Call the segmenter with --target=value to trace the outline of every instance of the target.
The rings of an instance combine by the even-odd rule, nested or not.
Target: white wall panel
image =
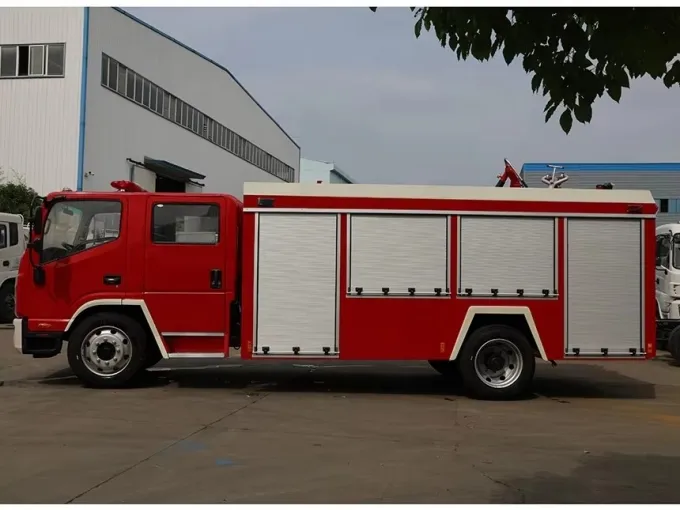
[[[75,189],[77,182],[81,74],[83,51],[83,33],[84,9],[55,7],[45,8],[21,7],[2,7],[0,11],[0,44],[65,43],[65,76],[61,78],[24,78],[0,79],[0,168],[5,178],[12,179],[16,175],[25,179],[26,183],[42,194],[68,187]]]
[[[135,167],[132,172],[134,172],[133,177],[134,182],[141,186],[143,188],[148,191],[154,191],[156,183],[156,175],[155,173],[144,168],[139,167]]]
[[[270,347],[269,355],[283,354],[291,356],[293,347],[300,347],[300,355],[324,355],[323,347],[329,347],[331,354],[335,354],[336,342],[337,267],[338,221],[337,215],[325,214],[260,214],[257,236],[258,241],[257,258],[256,330],[255,353],[262,354],[262,347]]]
[[[298,174],[300,150],[225,71],[162,35],[111,8],[90,8],[89,63],[87,81],[86,167],[95,174],[84,180],[84,189],[108,189],[111,180],[128,178],[127,158],[142,162],[145,156],[165,160],[205,175],[205,191],[229,193],[241,198],[243,181],[282,182],[275,177],[191,132],[103,87],[101,83],[101,53],[105,53],[262,148],[292,167]]]
[[[465,289],[472,289],[472,295],[491,295],[491,289],[498,289],[498,295],[517,295],[517,289],[524,289],[524,296],[543,296],[543,289],[548,289],[551,295],[556,288],[555,267],[556,254],[555,247],[555,218],[503,217],[482,217],[462,216],[460,220],[460,292],[465,294]]]
[[[641,224],[640,220],[567,219],[567,354],[573,354],[573,349],[579,349],[581,355],[590,354],[601,355],[601,348],[609,349],[609,355],[621,354],[629,356],[631,347],[640,352],[642,333],[641,237]]]
[[[416,295],[434,295],[434,288],[439,288],[443,294],[448,287],[448,218],[444,216],[432,216],[350,215],[349,286],[354,294],[357,286],[363,289],[363,294],[382,294],[382,288],[389,288],[389,295],[408,295],[408,288],[415,288]]]
[[[186,186],[186,192],[189,193],[202,193],[204,188],[205,187],[195,184],[191,183],[187,183]]]

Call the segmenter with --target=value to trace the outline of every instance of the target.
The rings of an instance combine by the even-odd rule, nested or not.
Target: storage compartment
[[[566,319],[566,356],[582,355],[600,356],[624,355],[630,357],[632,353],[641,354],[643,334],[643,284],[641,276],[643,264],[642,249],[642,226],[640,220],[616,219],[567,219],[566,276],[567,280]]]
[[[383,296],[386,290],[388,296],[407,296],[411,294],[421,296],[445,295],[449,293],[448,259],[449,243],[449,220],[447,216],[408,215],[351,215],[349,220],[350,232],[348,291],[352,294]]]
[[[336,326],[338,251],[338,216],[329,214],[258,214],[256,225],[256,306],[254,355],[314,355],[337,355]]]
[[[458,293],[463,295],[482,296],[492,296],[496,290],[498,296],[513,296],[534,297],[554,296],[557,292],[556,261],[556,218],[480,216],[461,216],[459,224],[459,274]]]

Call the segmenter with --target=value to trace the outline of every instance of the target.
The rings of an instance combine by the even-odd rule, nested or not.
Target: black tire
[[[460,374],[459,367],[457,361],[445,360],[430,360],[428,362],[433,369],[446,378],[453,381],[460,381]]]
[[[12,280],[3,284],[0,290],[0,323],[5,324],[11,323],[15,317],[14,301],[15,289],[14,281]]]
[[[76,376],[87,386],[98,388],[121,388],[129,385],[144,369],[148,359],[147,336],[143,327],[134,319],[121,313],[109,312],[99,312],[87,317],[77,325],[69,336],[68,341],[67,355],[69,364]],[[89,369],[82,357],[81,350],[84,343],[90,339],[92,333],[106,326],[114,328],[122,332],[132,346],[127,365],[119,372],[113,375],[97,374]]]
[[[667,347],[668,350],[676,362],[680,363],[680,326],[678,326],[672,330],[668,336]]]
[[[500,324],[483,326],[477,329],[465,340],[458,357],[461,377],[464,385],[471,397],[484,400],[507,400],[519,398],[527,395],[530,391],[535,370],[535,362],[534,351],[531,344],[522,332],[510,326]],[[521,368],[516,369],[520,372],[514,382],[505,387],[493,387],[486,383],[484,379],[479,376],[475,368],[475,359],[478,352],[488,342],[495,339],[501,339],[514,345],[519,353],[521,360]]]
[[[159,351],[155,346],[149,345],[148,348],[147,357],[145,361],[144,368],[147,369],[152,367],[162,360],[162,356]]]

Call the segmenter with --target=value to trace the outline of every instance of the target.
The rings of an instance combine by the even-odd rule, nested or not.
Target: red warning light
[[[119,180],[117,181],[112,181],[111,186],[115,189],[119,191],[128,192],[146,192],[146,190],[137,184],[131,181],[123,180]]]

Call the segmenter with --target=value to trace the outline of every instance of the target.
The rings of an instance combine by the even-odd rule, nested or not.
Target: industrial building
[[[339,184],[354,184],[355,182],[347,173],[342,170],[333,162],[326,162],[302,158],[300,162],[300,182],[324,183]]]
[[[680,163],[527,163],[522,166],[521,174],[529,187],[545,187],[540,178],[553,171],[548,165],[563,167],[556,172],[563,172],[568,175],[569,179],[562,187],[566,188],[594,188],[599,184],[610,182],[614,184],[614,189],[640,189],[649,190],[655,199],[659,208],[657,219],[657,224],[661,224],[680,221]]]
[[[14,172],[40,193],[63,189],[91,190],[110,189],[110,181],[130,178],[146,189],[161,191],[211,191],[241,196],[243,181],[297,182],[299,178],[300,147],[225,67],[118,8],[0,8],[0,168],[7,178]]]

